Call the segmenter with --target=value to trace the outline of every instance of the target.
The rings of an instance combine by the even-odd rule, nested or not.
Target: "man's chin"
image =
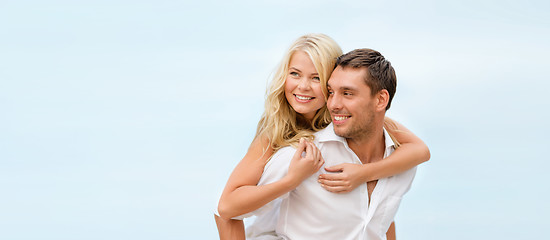
[[[334,131],[337,136],[338,136],[346,138],[347,135],[345,130],[343,129],[337,129],[335,126]]]

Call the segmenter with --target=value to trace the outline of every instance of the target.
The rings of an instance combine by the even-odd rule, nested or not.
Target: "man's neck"
[[[359,158],[363,164],[374,162],[384,159],[383,158],[385,150],[385,142],[383,128],[383,124],[377,124],[370,132],[369,134],[365,134],[360,137],[354,138],[346,138],[348,145],[351,149]]]

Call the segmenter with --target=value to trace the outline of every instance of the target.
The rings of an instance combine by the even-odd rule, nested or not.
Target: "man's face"
[[[370,88],[365,82],[365,77],[367,73],[367,68],[353,68],[349,67],[345,68],[338,66],[333,72],[328,82],[328,88],[329,96],[327,106],[331,114],[335,132],[339,136],[352,139],[358,139],[369,134],[372,130],[376,111],[376,97],[372,96]]]

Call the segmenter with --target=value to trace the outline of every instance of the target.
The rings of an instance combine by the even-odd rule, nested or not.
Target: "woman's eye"
[[[312,79],[316,82],[320,82],[320,78],[318,77],[313,77]]]
[[[295,77],[299,77],[299,74],[296,72],[290,72],[290,75]]]

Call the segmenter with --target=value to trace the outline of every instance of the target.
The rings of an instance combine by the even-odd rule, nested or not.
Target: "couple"
[[[242,218],[256,214],[256,221],[246,229],[246,239],[395,239],[395,228],[393,220],[402,197],[409,189],[415,174],[415,166],[429,159],[429,150],[421,140],[401,125],[385,117],[385,111],[389,108],[396,89],[396,77],[392,66],[379,52],[369,49],[358,49],[343,55],[341,49],[331,38],[322,34],[310,34],[301,37],[294,42],[283,59],[268,90],[264,113],[258,125],[256,136],[245,156],[235,168],[229,179],[220,199],[215,217],[221,239],[245,239],[245,233]]]

